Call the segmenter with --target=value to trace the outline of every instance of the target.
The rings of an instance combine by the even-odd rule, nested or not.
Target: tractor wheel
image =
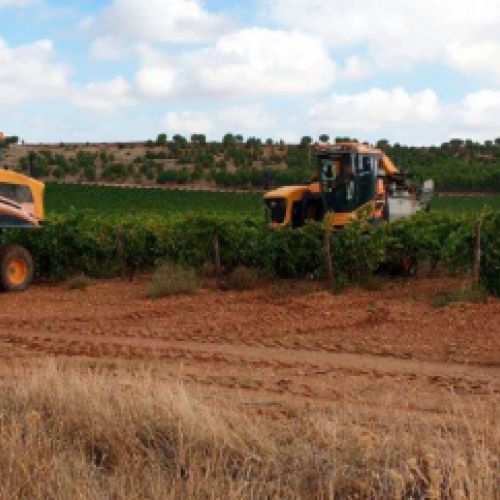
[[[10,245],[3,247],[0,251],[0,289],[9,292],[18,292],[26,290],[33,280],[34,270],[34,263],[30,254],[25,248],[14,245]]]

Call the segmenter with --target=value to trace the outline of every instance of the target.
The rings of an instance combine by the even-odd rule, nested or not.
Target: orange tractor
[[[326,220],[333,226],[339,228],[354,220],[367,221],[374,223],[384,221],[391,222],[397,219],[410,216],[421,210],[428,208],[434,192],[434,184],[432,180],[425,181],[421,186],[412,183],[381,150],[359,143],[320,144],[316,146],[318,169],[315,181],[308,184],[284,187],[266,193],[264,200],[270,213],[272,227],[291,225],[298,228],[308,221],[321,221]]]
[[[11,228],[31,229],[39,227],[44,217],[44,184],[27,176],[11,171],[0,168],[0,231]],[[18,245],[0,244],[0,291],[24,291],[32,281],[34,273],[34,263],[32,257],[27,249]],[[0,133],[0,144],[5,140]]]

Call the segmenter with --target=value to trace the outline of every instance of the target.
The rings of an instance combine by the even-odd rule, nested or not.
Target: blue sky
[[[242,2],[226,0],[0,0],[0,129],[33,142],[136,140],[152,137],[162,131],[172,134],[205,133],[214,140],[229,131],[249,136],[295,141],[305,134],[317,137],[321,132],[373,141],[383,138],[408,144],[437,144],[456,136],[482,140],[500,136],[500,7],[498,0],[476,0],[472,11],[470,2],[446,0],[383,0],[382,4],[368,0],[256,0]]]

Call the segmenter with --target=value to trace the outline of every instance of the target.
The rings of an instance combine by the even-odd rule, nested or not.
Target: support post
[[[214,261],[215,273],[217,280],[220,280],[222,275],[222,270],[220,250],[220,246],[219,233],[217,229],[216,229],[214,233]]]
[[[481,274],[481,233],[483,218],[482,220],[482,216],[475,224],[475,235],[474,254],[472,274],[473,282],[474,287],[478,288],[480,284]]]
[[[332,229],[328,219],[328,217],[325,221],[325,226],[323,236],[324,257],[325,261],[325,266],[326,276],[327,282],[329,287],[333,287],[333,267],[332,258],[331,239]]]
[[[123,227],[119,224],[116,231],[117,252],[117,256],[121,277],[124,280],[127,275],[127,268],[125,258],[125,253],[124,236]]]

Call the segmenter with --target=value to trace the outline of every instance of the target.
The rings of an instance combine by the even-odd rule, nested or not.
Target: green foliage
[[[164,133],[159,133],[156,140],[156,145],[159,146],[166,146],[167,142],[167,135]]]
[[[485,210],[500,210],[500,196],[496,195],[489,196],[455,196],[451,197],[441,196],[434,198],[431,205],[431,210],[434,212],[462,213],[478,214]]]
[[[170,217],[174,215],[189,213],[204,214],[239,214],[239,217],[255,217],[263,220],[262,198],[261,194],[203,192],[151,189],[128,189],[108,187],[64,185],[48,184],[46,190],[46,197],[47,209],[50,214],[66,214],[73,209],[79,211],[90,211],[102,217],[111,218],[127,217],[130,213],[147,214],[159,214]],[[165,180],[168,172],[179,172],[166,170],[159,175]],[[172,182],[177,182],[176,177],[172,177]]]
[[[192,176],[187,168],[184,168],[180,170],[164,170],[158,174],[157,180],[158,184],[167,184],[171,183],[178,184],[186,184],[192,180]]]
[[[126,166],[122,164],[115,163],[111,164],[105,166],[102,171],[101,176],[102,179],[108,181],[125,181],[128,177],[129,174]]]
[[[119,275],[125,266],[130,275],[136,270],[153,268],[158,259],[197,268],[214,259],[213,237],[216,232],[219,236],[222,265],[229,270],[242,266],[262,270],[281,277],[324,277],[323,228],[321,224],[309,224],[299,229],[272,230],[262,220],[237,218],[233,215],[187,215],[166,217],[152,214],[121,216],[118,224],[112,216],[75,213],[63,216],[51,216],[40,231],[9,231],[2,235],[3,239],[26,246],[34,255],[37,265],[37,275],[42,278],[55,280],[80,273],[90,276]],[[375,228],[354,224],[332,234],[332,257],[336,283],[357,282],[363,284],[376,270],[410,262],[416,266],[427,263],[434,266],[440,261],[454,270],[470,271],[472,259],[474,218],[462,216],[458,217],[439,214],[422,214],[414,218]],[[500,213],[485,215],[482,234],[483,256],[481,271],[483,283],[490,292],[500,295]]]
[[[437,293],[432,301],[432,305],[437,308],[441,308],[446,307],[456,302],[475,302],[477,303],[486,301],[488,295],[486,290],[481,287],[477,288],[471,287],[465,287],[457,290],[449,290]]]
[[[500,296],[500,212],[484,216],[481,242],[482,248],[481,275],[484,286],[498,296]]]
[[[229,133],[225,134],[222,140],[222,143],[224,147],[233,147],[236,142],[236,140],[233,134]]]
[[[192,134],[191,137],[191,142],[194,143],[201,145],[205,145],[206,143],[206,135],[202,134]]]

